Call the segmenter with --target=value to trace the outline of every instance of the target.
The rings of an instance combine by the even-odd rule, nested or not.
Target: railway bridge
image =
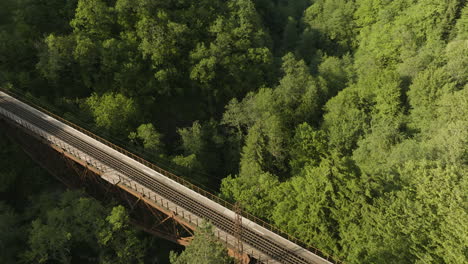
[[[61,155],[79,165],[83,171],[90,171],[95,175],[98,181],[103,182],[125,194],[134,198],[135,203],[139,202],[167,217],[159,220],[158,225],[170,219],[179,224],[189,235],[203,221],[212,222],[214,235],[227,245],[233,255],[246,264],[251,259],[255,259],[257,263],[312,264],[321,264],[338,263],[332,257],[316,249],[302,244],[295,239],[283,233],[259,219],[238,210],[232,205],[186,181],[91,133],[31,103],[27,103],[8,91],[0,92],[0,117],[1,129],[10,130],[15,140],[22,141],[26,150],[39,141],[43,149],[36,152],[36,158],[56,154]],[[190,236],[184,237],[180,235],[175,237],[152,229],[153,233],[183,245],[190,243]]]

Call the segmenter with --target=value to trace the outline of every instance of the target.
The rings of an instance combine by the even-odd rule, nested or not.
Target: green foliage
[[[459,8],[463,8],[462,9],[460,12],[460,18],[457,20],[455,29],[457,34],[457,39],[461,40],[465,39],[465,41],[468,37],[468,6],[466,5]]]
[[[208,223],[204,223],[196,230],[194,238],[191,242],[181,254],[171,252],[170,257],[170,262],[173,264],[196,264],[200,263],[213,264],[228,264],[232,262],[232,259],[228,256],[227,251],[223,244],[221,244],[214,235],[212,229],[212,225]]]
[[[232,100],[228,106],[223,118],[223,123],[232,126],[241,135],[246,131],[245,141],[240,166],[240,174],[252,177],[261,172],[281,173],[287,170],[286,160],[288,156],[287,151],[290,144],[290,138],[293,133],[288,131],[287,127],[294,126],[305,120],[314,121],[318,114],[320,87],[316,80],[311,76],[304,61],[297,61],[291,53],[283,57],[283,68],[284,75],[276,89],[261,88],[256,94],[248,94],[240,103],[236,100]]]
[[[227,144],[218,131],[218,125],[213,119],[203,124],[198,121],[193,122],[192,127],[180,128],[177,131],[181,140],[181,149],[185,156],[177,156],[174,160],[178,164],[195,171],[200,170],[206,173],[215,173],[220,170],[221,160],[220,156],[216,154],[221,151]],[[209,181],[209,179],[198,179],[199,182]]]
[[[206,132],[202,126],[198,121],[195,121],[191,127],[183,128],[178,129],[177,131],[181,139],[181,148],[183,151],[183,155],[179,155],[175,156],[172,160],[174,163],[187,169],[192,172],[204,170],[204,166],[208,165],[209,164],[204,165],[201,161],[213,162],[217,162],[213,160],[204,159],[209,157],[204,156],[209,143],[206,136]],[[199,179],[198,177],[197,182],[203,182],[207,179]]]
[[[462,1],[453,0],[453,1],[442,2],[436,0],[432,1],[418,1],[413,4],[409,4],[403,1],[395,1],[386,3],[379,1],[362,1],[358,10],[359,22],[362,27],[360,37],[360,44],[356,54],[356,64],[364,71],[373,67],[383,68],[393,66],[398,63],[414,60],[414,57],[418,57],[421,52],[424,54],[421,59],[425,59],[417,66],[423,68],[425,63],[426,64],[432,60],[426,58],[434,55],[434,48],[440,40],[447,36],[455,23],[457,10],[463,6]],[[431,47],[431,49],[425,49],[425,47]]]
[[[310,30],[317,30],[327,37],[325,41],[329,40],[333,43],[339,44],[336,48],[346,51],[351,50],[355,45],[355,41],[356,31],[353,18],[355,7],[355,1],[337,0],[320,0],[314,2],[305,12],[304,19],[304,23],[308,26]]]
[[[109,37],[113,20],[111,9],[107,6],[106,2],[102,0],[79,0],[74,19],[70,23],[75,33],[83,33],[88,35],[93,38],[104,38]]]
[[[299,21],[300,21],[304,11],[310,3],[310,0],[283,1],[254,0],[254,3],[257,11],[261,17],[265,27],[273,41],[273,46],[272,50],[275,56],[281,56],[296,49],[296,43],[299,39],[302,29]]]
[[[152,62],[152,66],[155,70],[155,78],[160,81],[166,81],[172,77],[178,76],[175,62],[181,59],[183,49],[181,49],[180,44],[187,36],[188,29],[187,25],[171,21],[167,13],[163,11],[159,11],[155,17],[149,16],[144,16],[137,22],[137,34],[141,40],[139,48],[142,52],[143,56],[147,56],[151,58]],[[170,91],[162,91],[166,93]]]
[[[267,36],[261,26],[260,19],[251,0],[228,1],[228,14],[218,17],[210,27],[211,39],[198,43],[196,49],[192,51],[191,56],[193,65],[190,75],[191,79],[200,82],[203,86],[207,93],[213,94],[223,99],[223,104],[226,99],[234,97],[241,96],[247,92],[257,88],[268,81],[269,72],[272,62],[271,53],[268,47]],[[223,82],[222,88],[218,85]]]
[[[179,129],[178,132],[182,140],[182,147],[185,153],[201,154],[202,149],[204,148],[203,144],[204,144],[202,136],[202,128],[199,122],[197,121],[193,123],[192,127]]]
[[[272,192],[276,187],[279,184],[278,177],[269,173],[263,173],[257,170],[256,174],[245,176],[239,176],[235,177],[229,176],[223,179],[221,186],[221,197],[230,200],[236,200],[249,212],[260,217],[270,218],[273,208],[274,210],[275,201],[271,196]]]
[[[428,262],[451,263],[462,263],[467,261],[466,248],[466,224],[461,219],[466,218],[466,209],[463,204],[467,197],[463,190],[466,186],[466,177],[461,176],[467,172],[455,167],[442,167],[432,162],[423,161],[419,162],[408,162],[398,171],[405,182],[402,189],[388,194],[377,201],[372,209],[366,213],[365,218],[366,231],[371,239],[366,242],[365,248],[367,249],[365,262],[373,262],[388,263],[390,258],[402,263],[421,263]]]
[[[69,242],[71,234],[62,229],[58,229],[53,226],[45,225],[39,221],[34,221],[32,224],[32,228],[31,235],[29,239],[29,243],[32,249],[26,253],[24,257],[26,261],[30,262],[45,263],[48,261],[57,261],[61,263],[71,263],[71,258],[69,255],[70,248],[71,246]]]
[[[466,165],[468,161],[468,151],[466,147],[468,140],[468,131],[465,129],[468,124],[468,84],[462,90],[444,95],[439,101],[439,106],[435,113],[437,117],[431,124],[434,132],[432,133],[427,143],[430,147],[435,155],[433,158],[439,161],[443,164],[458,165]]]
[[[87,198],[79,198],[79,192],[68,192],[63,194],[55,204],[50,208],[42,208],[44,211],[40,217],[32,222],[32,228],[29,234],[29,238],[28,243],[30,248],[24,255],[25,260],[31,262],[45,263],[51,261],[58,261],[62,263],[70,263],[72,258],[72,251],[76,252],[82,250],[77,246],[81,243],[92,246],[96,245],[94,236],[96,231],[103,227],[104,222],[98,219],[105,214],[104,208],[94,200]],[[86,254],[92,253],[88,248]]]
[[[242,150],[242,156],[240,166],[240,173],[252,177],[257,177],[256,174],[262,171],[275,171],[278,169],[284,169],[284,164],[286,152],[285,146],[287,144],[285,136],[283,132],[281,121],[277,116],[270,116],[250,128],[245,140],[245,145]]]
[[[430,129],[429,122],[435,118],[435,110],[438,106],[433,102],[437,102],[442,95],[454,90],[454,83],[451,83],[449,77],[443,68],[429,68],[425,71],[420,73],[414,80],[408,91],[408,96],[412,109],[412,117],[417,128]]]
[[[306,123],[303,123],[296,127],[295,136],[294,134],[293,143],[290,150],[291,156],[291,162],[290,162],[293,173],[293,175],[298,174],[301,169],[308,165],[315,166],[319,164],[322,158],[328,154],[328,150],[326,134],[320,130],[316,130]]]
[[[341,90],[346,87],[347,83],[352,80],[353,74],[351,67],[352,65],[352,58],[348,55],[344,55],[341,59],[337,57],[325,57],[318,67],[319,76],[325,79],[326,83],[326,90],[324,93],[324,99],[320,100],[323,102],[334,96]]]
[[[97,125],[98,126],[107,130],[110,132],[118,134],[124,134],[128,130],[130,125],[134,122],[137,115],[137,107],[133,99],[120,94],[115,94],[109,93],[101,96],[94,94],[86,100],[85,104],[89,109]]]
[[[369,130],[370,117],[369,112],[370,112],[371,104],[364,98],[360,97],[358,91],[352,87],[350,87],[342,91],[335,97],[328,101],[325,107],[326,112],[323,125],[327,132],[331,148],[339,150],[342,153],[350,153],[356,146],[357,141]]]
[[[278,102],[278,106],[283,106],[279,111],[284,111],[285,116],[288,120],[290,118],[293,122],[312,121],[317,119],[318,111],[320,107],[319,102],[319,98],[322,94],[322,89],[321,84],[312,77],[308,70],[307,66],[303,60],[298,60],[290,53],[282,57],[283,61],[282,70],[284,74],[274,92]]]
[[[178,155],[172,158],[172,162],[175,164],[187,169],[190,171],[198,171],[202,170],[203,166],[198,160],[196,154],[191,154],[187,156],[182,155]]]
[[[174,1],[120,0],[14,1],[4,0],[0,7],[0,81],[60,104],[62,112],[74,112],[78,109],[106,135],[119,136],[152,153],[155,159],[170,159],[182,173],[206,185],[218,187],[220,178],[230,174],[221,183],[221,196],[232,201],[239,201],[247,211],[271,221],[290,233],[342,258],[348,263],[467,263],[466,234],[466,190],[468,156],[467,83],[468,79],[467,8],[465,1],[299,0],[293,1],[243,0],[180,0]],[[47,198],[40,197],[24,216],[32,223],[28,254],[19,254],[33,262],[78,261],[75,256],[96,256],[103,263],[118,262],[123,263],[142,262],[143,248],[134,232],[128,229],[126,213],[120,208],[101,212],[78,197],[74,197],[75,204],[91,208],[81,222],[70,217],[85,209],[76,207],[55,194]],[[35,176],[42,174],[30,164],[0,160],[1,195],[23,198],[36,187]],[[199,254],[189,250],[172,260],[178,263],[207,263],[207,246]],[[17,226],[16,210],[4,209],[0,214],[7,230]],[[19,150],[0,145],[0,154],[15,158]],[[10,259],[17,253],[12,245]],[[92,219],[101,227],[94,229]],[[21,164],[20,170],[10,164]],[[15,186],[23,186],[17,194]]]
[[[106,225],[101,229],[97,235],[98,239],[98,243],[106,248],[100,255],[100,259],[101,263],[117,263],[121,264],[128,263],[137,263],[141,264],[144,263],[145,249],[146,247],[145,242],[139,239],[134,229],[129,228],[129,214],[123,206],[115,206],[106,219]]]
[[[56,261],[60,263],[70,263],[91,258],[99,259],[101,263],[143,263],[144,251],[146,246],[144,241],[138,238],[135,230],[129,227],[129,216],[125,209],[121,206],[114,207],[109,214],[108,209],[94,199],[81,197],[82,193],[69,191],[53,197],[45,193],[38,199],[39,203],[35,205],[42,212],[32,223],[28,241],[29,249],[23,254],[23,258],[26,262],[45,263]]]
[[[139,29],[139,34],[142,39],[142,43],[140,47],[145,55],[151,55],[151,57],[156,66],[162,64],[165,57],[172,57],[177,54],[179,50],[176,45],[176,41],[183,36],[184,32],[188,31],[187,26],[168,21],[168,15],[162,12],[158,12],[157,19],[163,21],[148,21],[148,19],[144,19],[140,20],[138,25]],[[158,23],[167,26],[167,28],[158,28]],[[159,36],[165,36],[165,39],[157,39]],[[146,39],[147,36],[151,36],[155,39]],[[157,54],[163,50],[164,54]],[[149,34],[149,32],[154,32],[153,34]]]
[[[468,38],[464,40],[458,40],[450,42],[447,46],[445,51],[445,55],[447,62],[445,69],[448,75],[462,87],[468,82],[468,73],[462,69],[466,69],[468,66],[468,56],[466,55],[468,52]]]
[[[339,179],[344,176],[338,174],[335,168],[330,166],[330,160],[325,160],[317,167],[308,166],[304,168],[304,176],[292,178],[290,181],[283,183],[276,189],[276,193],[273,198],[278,201],[274,209],[271,217],[276,224],[284,227],[287,232],[299,237],[306,242],[314,244],[327,251],[333,250],[337,250],[336,240],[335,236],[338,236],[338,219],[334,214],[333,210],[340,210],[340,204],[341,200],[337,193],[343,194],[342,186],[337,185]]]
[[[62,37],[51,34],[44,40],[46,47],[40,55],[40,60],[37,67],[41,74],[46,78],[52,81],[60,81],[60,79],[64,74],[66,70],[67,65],[70,64],[73,57],[73,52],[75,45],[73,38],[67,37]]]
[[[129,139],[133,141],[137,140],[141,141],[142,144],[145,149],[154,153],[162,153],[163,145],[161,138],[162,140],[162,135],[157,131],[156,130],[152,123],[148,124],[143,124],[138,127],[136,132],[131,132],[129,135]]]

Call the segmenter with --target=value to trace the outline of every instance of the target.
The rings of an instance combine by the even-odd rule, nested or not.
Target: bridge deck
[[[125,155],[90,137],[46,114],[0,91],[0,117],[15,122],[36,135],[61,148],[69,154],[85,161],[92,166],[101,171],[104,179],[114,184],[120,183],[135,189],[144,196],[165,207],[174,213],[193,223],[197,223],[202,219],[208,219],[214,226],[218,237],[233,246],[235,242],[235,213],[229,209],[213,201]],[[245,252],[266,263],[289,263],[293,264],[316,263],[332,263],[278,235],[248,219],[242,218],[242,241]]]

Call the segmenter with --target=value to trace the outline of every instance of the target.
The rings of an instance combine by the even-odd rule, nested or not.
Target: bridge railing
[[[159,167],[143,158],[85,129],[43,108],[26,96],[18,92],[0,87],[0,90],[21,101],[35,108],[64,123],[90,137],[127,156],[132,158],[148,167],[173,180],[225,207],[233,211],[236,211],[235,205],[188,181],[187,180]],[[265,221],[249,213],[242,210],[241,215],[272,232],[296,244],[321,257],[329,261],[339,264],[344,263],[344,262],[335,257],[330,254],[326,253],[311,245],[307,244]]]

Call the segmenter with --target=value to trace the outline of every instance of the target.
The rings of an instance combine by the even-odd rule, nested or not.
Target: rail
[[[5,89],[0,86],[0,90],[21,101],[47,114],[102,143],[121,153],[130,157],[148,167],[177,182],[202,195],[233,211],[236,210],[235,205],[219,197],[176,175],[163,169],[131,152],[110,142],[103,138],[51,112],[38,105],[22,94],[16,93],[10,89]],[[307,244],[283,231],[277,227],[249,213],[242,210],[241,215],[250,220],[276,234],[294,243],[327,260],[339,264],[345,263],[330,254],[326,253],[311,245]]]

